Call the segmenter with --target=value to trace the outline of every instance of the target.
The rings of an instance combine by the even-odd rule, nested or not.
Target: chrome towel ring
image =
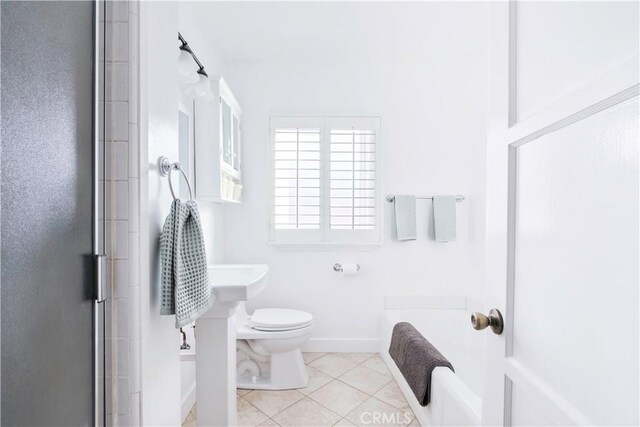
[[[171,174],[172,170],[177,170],[181,172],[181,173],[184,178],[188,188],[189,194],[189,199],[193,201],[193,194],[191,185],[185,172],[182,168],[179,162],[171,162],[167,157],[163,156],[158,159],[158,169],[161,176],[167,176],[170,190],[174,200],[179,199],[177,198],[172,185]]]

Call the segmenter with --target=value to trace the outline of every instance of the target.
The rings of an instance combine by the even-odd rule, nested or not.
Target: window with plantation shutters
[[[377,173],[380,119],[368,117],[272,117],[271,122],[272,168],[272,207],[270,240],[275,243],[329,244],[336,243],[374,243],[380,241],[380,227]]]
[[[357,128],[331,129],[329,134],[330,146],[330,229],[374,229],[376,225],[375,204],[375,131],[371,129],[358,129]]]
[[[279,128],[275,130],[274,151],[275,173],[275,219],[274,224],[276,229],[320,229],[320,129],[316,128],[294,127],[296,128]]]

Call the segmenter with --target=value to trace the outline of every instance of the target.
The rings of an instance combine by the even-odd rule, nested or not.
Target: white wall
[[[180,387],[179,350],[173,317],[160,315],[160,283],[159,238],[162,225],[170,207],[171,197],[166,179],[159,176],[156,165],[157,159],[163,155],[173,159],[178,157],[176,92],[169,89],[177,86],[177,57],[175,52],[177,27],[177,2],[146,2],[141,5],[141,105],[141,152],[143,160],[141,175],[141,238],[148,246],[142,250],[142,283],[141,302],[142,346],[141,350],[142,370],[141,421],[143,425],[180,425]]]
[[[141,178],[141,236],[143,243],[141,256],[142,282],[149,285],[142,287],[141,303],[142,367],[141,419],[144,426],[181,425],[180,403],[181,396],[179,348],[180,334],[175,328],[174,316],[160,316],[160,279],[159,240],[161,229],[171,204],[171,197],[166,178],[160,177],[156,165],[158,157],[166,156],[172,159],[178,159],[177,118],[178,83],[177,79],[178,31],[183,33],[209,71],[220,68],[220,64],[213,51],[206,49],[200,30],[207,22],[186,12],[182,15],[182,4],[175,2],[146,2],[141,5],[141,84],[140,88],[141,136],[142,167]],[[222,226],[223,214],[222,207],[207,203],[199,203],[209,262],[220,262],[222,258],[223,240]]]
[[[210,76],[224,74],[224,65],[215,48],[209,42],[210,38],[208,21],[200,11],[195,2],[179,2],[178,28],[182,35],[187,41],[205,67],[206,71]],[[198,204],[201,216],[207,254],[208,263],[222,263],[224,254],[224,205],[198,200]],[[183,421],[191,409],[195,399],[196,375],[195,357],[180,362],[181,380],[181,416]],[[188,341],[192,349],[181,353],[195,353],[196,345],[193,328],[185,328]],[[199,111],[195,110],[195,118],[200,119]]]
[[[485,196],[485,114],[487,67],[487,34],[486,5],[479,3],[448,3],[388,4],[349,6],[350,17],[371,22],[368,32],[361,35],[368,43],[359,55],[340,55],[335,49],[315,55],[313,50],[301,61],[290,56],[233,61],[228,59],[225,77],[243,107],[243,156],[244,204],[226,207],[225,263],[269,263],[270,281],[267,290],[248,306],[282,306],[308,310],[315,315],[314,345],[308,348],[341,349],[375,349],[384,295],[483,295]],[[382,115],[382,194],[403,193],[422,195],[463,193],[468,200],[458,205],[458,243],[437,243],[427,238],[431,201],[418,201],[418,241],[400,243],[392,239],[392,205],[384,202],[384,245],[369,251],[340,250],[333,251],[285,250],[268,245],[269,201],[269,115]],[[332,271],[335,261],[359,262],[362,271],[358,277],[345,279]],[[247,35],[247,44],[252,37],[264,45],[269,44],[256,32]],[[346,33],[345,44],[351,46],[354,38]],[[222,49],[226,40],[217,40]],[[228,22],[234,14],[221,18]]]

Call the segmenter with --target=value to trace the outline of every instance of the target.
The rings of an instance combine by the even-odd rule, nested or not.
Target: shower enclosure
[[[0,218],[1,246],[1,368],[2,388],[0,417],[3,425],[105,425],[105,293],[98,286],[107,276],[109,262],[98,263],[96,254],[108,254],[106,239],[108,224],[104,221],[105,199],[105,144],[98,143],[105,135],[105,108],[99,108],[107,88],[104,77],[105,31],[99,12],[104,3],[91,1],[43,2],[2,1],[0,6],[1,32],[1,164]]]

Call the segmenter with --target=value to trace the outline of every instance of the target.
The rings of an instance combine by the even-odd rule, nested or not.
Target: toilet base
[[[239,373],[237,380],[237,388],[244,389],[273,390],[280,390],[305,388],[308,384],[308,374],[302,356],[301,350],[298,348],[292,351],[281,353],[275,353],[271,355],[269,365],[271,371],[260,376],[256,376],[254,380],[249,372]]]

